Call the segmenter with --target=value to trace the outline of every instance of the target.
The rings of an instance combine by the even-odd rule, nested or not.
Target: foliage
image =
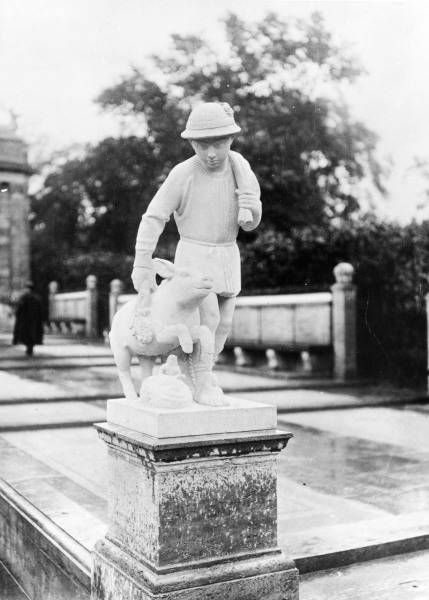
[[[377,185],[381,186],[379,170],[373,158],[375,138],[363,125],[352,120],[343,104],[335,99],[342,84],[353,81],[361,71],[341,48],[335,46],[320,17],[316,14],[307,22],[287,23],[271,12],[259,23],[246,23],[231,13],[224,21],[226,44],[225,59],[220,59],[217,49],[210,49],[203,39],[193,36],[172,35],[172,50],[165,56],[153,56],[151,62],[152,78],[137,69],[117,85],[105,90],[97,100],[103,108],[117,112],[142,131],[142,135],[107,139],[88,149],[83,157],[71,159],[53,169],[33,203],[35,237],[49,244],[55,239],[56,252],[63,256],[91,248],[132,254],[139,219],[162,181],[174,164],[191,155],[190,145],[179,137],[192,104],[200,100],[230,101],[236,112],[243,131],[237,138],[236,146],[250,161],[260,180],[264,205],[264,226],[289,235],[293,228],[314,224],[326,226],[332,219],[347,219],[358,207],[356,184],[370,169]],[[161,240],[160,252],[169,255],[175,240],[174,228],[169,225]]]
[[[155,176],[156,172],[161,170],[147,140],[132,137],[118,139],[107,138],[94,147],[89,147],[84,157],[66,161],[47,176],[43,188],[32,200],[32,227],[35,238],[43,238],[47,244],[55,243],[58,252],[65,255],[73,251],[92,250],[106,250],[121,253],[132,253],[139,219],[160,183],[160,178]]]
[[[199,37],[172,35],[172,50],[167,56],[152,56],[151,70],[158,69],[151,78],[137,69],[119,84],[104,91],[98,99],[101,106],[137,120],[144,125],[146,136],[166,170],[186,156],[186,148],[179,136],[192,105],[199,101],[228,101],[234,108],[243,132],[237,136],[236,146],[248,158],[260,181],[265,210],[264,224],[287,234],[291,228],[309,223],[326,224],[333,218],[345,219],[359,208],[357,196],[351,191],[358,181],[370,171],[376,184],[381,188],[380,170],[373,158],[376,137],[361,124],[353,121],[337,93],[343,83],[353,81],[361,71],[342,48],[336,47],[320,16],[316,14],[307,22],[287,23],[271,12],[259,23],[247,23],[232,14],[225,19],[226,51],[224,60]]]
[[[385,378],[404,384],[424,384],[426,375],[426,321],[425,294],[428,290],[426,274],[429,270],[429,221],[402,226],[396,223],[384,223],[372,215],[366,215],[357,220],[351,220],[340,227],[324,228],[309,227],[304,230],[296,230],[286,239],[274,231],[268,231],[243,249],[243,279],[245,283],[245,293],[283,293],[327,288],[327,282],[333,283],[332,269],[340,260],[349,262],[355,266],[355,281],[358,291],[358,357],[361,374]]]
[[[357,194],[351,192],[370,167],[376,182],[380,186],[380,175],[372,155],[376,138],[364,126],[351,120],[345,106],[336,99],[341,85],[357,78],[360,70],[344,50],[334,44],[320,17],[316,14],[308,21],[285,22],[271,12],[260,23],[246,23],[231,13],[225,20],[225,58],[219,58],[218,49],[212,49],[200,37],[172,35],[172,50],[165,56],[153,56],[150,63],[151,78],[138,70],[101,94],[97,102],[105,109],[116,111],[143,135],[107,139],[87,149],[84,156],[71,158],[52,168],[41,191],[33,198],[33,244],[35,248],[34,265],[43,271],[58,271],[58,262],[88,250],[132,254],[139,220],[160,184],[173,165],[191,155],[190,145],[179,137],[192,104],[200,100],[225,100],[233,105],[243,130],[237,139],[237,147],[250,161],[261,183],[264,214],[262,227],[286,236],[307,225],[327,226],[333,220],[346,220],[358,207]],[[161,239],[157,254],[171,256],[176,238],[174,228],[169,224]],[[243,235],[243,242],[252,242],[252,236]]]
[[[293,229],[313,224],[326,227],[332,219],[345,220],[359,208],[356,194],[351,191],[371,166],[376,183],[380,185],[380,175],[372,155],[376,138],[363,125],[352,120],[337,93],[343,83],[353,81],[361,71],[344,50],[335,45],[320,16],[316,14],[308,21],[285,22],[271,12],[260,23],[247,23],[231,13],[224,21],[225,37],[225,58],[219,58],[218,49],[212,49],[200,37],[172,35],[172,50],[165,56],[152,56],[150,65],[151,77],[137,69],[117,85],[105,90],[98,99],[100,105],[127,118],[143,135],[107,139],[87,149],[83,157],[67,160],[52,170],[33,202],[33,227],[35,244],[54,245],[57,257],[85,251],[103,250],[132,254],[139,220],[160,184],[174,164],[191,155],[190,145],[179,137],[192,104],[200,100],[228,101],[234,107],[243,131],[237,138],[237,147],[250,161],[260,180],[264,205],[264,227],[289,235]],[[169,225],[161,239],[159,253],[170,256],[176,239],[174,229]]]

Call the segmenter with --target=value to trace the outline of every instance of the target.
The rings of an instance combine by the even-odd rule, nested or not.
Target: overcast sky
[[[422,183],[415,172],[409,170],[415,156],[429,160],[429,4],[426,0],[384,1],[293,2],[278,0],[79,0],[4,0],[0,5],[0,105],[13,109],[18,113],[20,131],[38,153],[76,143],[93,142],[117,131],[111,118],[100,113],[93,100],[101,90],[114,83],[134,65],[140,65],[148,54],[165,50],[171,33],[197,33],[215,41],[220,31],[218,21],[229,9],[246,19],[258,19],[271,9],[283,16],[307,16],[316,9],[323,14],[328,27],[338,42],[347,42],[369,72],[355,85],[350,97],[352,113],[380,135],[379,159],[394,161],[389,187],[388,214],[405,219],[417,214],[414,207],[422,200]]]

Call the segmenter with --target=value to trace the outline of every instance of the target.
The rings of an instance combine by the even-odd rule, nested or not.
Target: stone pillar
[[[22,191],[14,191],[11,196],[10,229],[10,254],[11,276],[11,286],[13,291],[21,293],[30,278],[30,245],[29,220],[29,200],[27,194]]]
[[[98,334],[98,323],[97,304],[98,300],[97,283],[97,278],[93,275],[88,275],[86,279],[86,289],[87,291],[85,317],[85,337],[96,337]]]
[[[0,300],[9,300],[12,294],[11,281],[11,269],[10,246],[10,198],[9,183],[0,181]],[[0,177],[3,175],[0,170]]]
[[[58,283],[55,281],[51,281],[48,286],[49,294],[48,311],[49,309],[49,320],[53,320],[56,318],[56,314],[55,297],[58,292]]]
[[[13,301],[23,292],[26,282],[30,279],[29,223],[28,225],[29,213],[28,182],[32,172],[27,159],[27,144],[18,136],[16,118],[12,113],[6,113],[0,109],[0,303]]]
[[[277,456],[292,435],[276,429],[276,408],[233,398],[229,407],[206,407],[196,404],[184,410],[156,409],[141,403],[121,399],[108,401],[107,423],[96,425],[101,439],[108,445],[109,477],[109,522],[107,534],[95,547],[91,600],[117,599],[125,600],[298,600],[298,573],[292,560],[287,560],[277,545]]]
[[[115,279],[110,282],[109,307],[109,324],[112,324],[113,317],[117,311],[118,307],[118,299],[121,294],[123,290],[123,286],[122,281],[118,279]]]
[[[334,377],[340,380],[356,377],[356,286],[352,283],[354,271],[353,265],[343,262],[337,265],[334,269],[334,275],[337,282],[331,287],[332,293],[332,328],[334,359]]]
[[[428,391],[429,389],[429,293],[425,295],[426,301],[426,308],[427,328],[427,334],[426,332],[427,340],[427,377]]]

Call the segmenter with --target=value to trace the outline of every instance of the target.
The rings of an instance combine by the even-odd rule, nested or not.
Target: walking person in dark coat
[[[13,345],[22,344],[26,346],[26,352],[27,356],[33,356],[33,347],[43,343],[43,316],[42,303],[40,297],[33,292],[33,285],[30,281],[26,286],[26,290],[19,300],[16,309],[16,317],[13,338]]]

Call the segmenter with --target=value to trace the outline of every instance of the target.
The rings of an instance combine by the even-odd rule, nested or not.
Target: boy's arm
[[[142,217],[137,234],[136,245],[136,251],[132,276],[132,280],[135,288],[138,292],[143,283],[151,289],[155,288],[155,276],[152,264],[152,255],[156,247],[159,238],[165,226],[171,215],[178,207],[180,200],[182,187],[174,169],[173,169],[160,188],[149,205],[147,211]]]
[[[238,189],[236,191],[238,199],[239,208],[249,210],[252,216],[252,220],[245,222],[239,222],[241,228],[246,231],[250,231],[256,228],[260,222],[262,214],[262,205],[260,199],[260,188],[256,176],[252,170],[248,161],[239,153],[234,151],[230,151],[230,157],[232,166]]]
[[[257,227],[261,221],[262,211],[262,204],[260,200],[260,187],[256,177],[249,165],[246,175],[246,187],[243,189],[238,189],[237,191],[239,207],[250,210],[252,214],[252,221],[242,224],[241,227],[244,231],[251,231]]]

